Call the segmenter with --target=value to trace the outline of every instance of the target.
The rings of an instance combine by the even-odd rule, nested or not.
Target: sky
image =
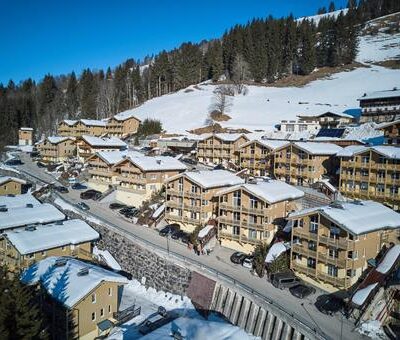
[[[0,42],[0,83],[7,84],[10,78],[17,82],[29,78],[40,80],[47,72],[56,75],[69,73],[74,70],[78,75],[85,68],[97,69],[115,66],[129,58],[141,59],[147,55],[155,54],[164,49],[168,50],[178,46],[185,41],[198,42],[202,40],[220,37],[226,30],[236,24],[244,24],[255,17],[265,17],[269,15],[276,17],[288,16],[291,12],[295,17],[314,15],[320,7],[329,5],[329,0],[204,0],[197,1],[171,0],[143,0],[139,1],[105,0],[0,0],[0,21],[3,27]],[[346,7],[348,0],[335,0],[336,9]]]

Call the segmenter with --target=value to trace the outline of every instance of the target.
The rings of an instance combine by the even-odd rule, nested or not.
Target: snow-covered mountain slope
[[[247,96],[239,95],[231,98],[232,104],[230,110],[226,112],[232,119],[220,123],[224,127],[270,130],[283,119],[295,119],[298,114],[316,114],[328,111],[341,112],[345,110],[360,107],[357,99],[366,92],[400,87],[400,70],[391,69],[369,64],[368,65],[349,71],[334,74],[330,77],[314,81],[303,87],[280,87],[248,86],[248,92]],[[182,132],[205,125],[213,98],[214,85],[206,84],[200,84],[171,94],[162,96],[148,101],[139,107],[125,112],[136,114],[140,119],[153,118],[161,120],[164,128],[169,132]],[[363,32],[360,41],[358,60],[364,63],[381,61],[399,55],[399,33],[389,34],[385,33],[390,21],[385,17],[369,22]],[[379,21],[379,29],[377,33],[369,28],[377,26]]]
[[[318,25],[319,21],[323,18],[331,17],[336,18],[341,13],[343,13],[344,16],[348,11],[348,8],[344,8],[346,9],[335,10],[337,11],[330,12],[323,14],[298,18],[296,21],[299,22],[304,21],[302,20],[314,21],[315,25]]]

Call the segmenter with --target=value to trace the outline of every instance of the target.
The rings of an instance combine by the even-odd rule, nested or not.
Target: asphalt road
[[[255,291],[265,296],[284,307],[289,313],[301,316],[304,319],[308,320],[310,324],[323,330],[323,332],[333,339],[361,339],[366,338],[354,331],[354,325],[352,321],[341,317],[342,315],[328,316],[318,311],[314,305],[317,296],[324,293],[317,289],[317,293],[303,300],[293,297],[288,290],[280,290],[275,288],[264,278],[260,278],[253,275],[244,267],[231,263],[229,258],[233,251],[219,246],[208,256],[206,255],[198,256],[179,241],[170,240],[169,245],[170,251],[178,254],[188,259],[192,259],[226,275],[241,283],[246,285]],[[158,235],[158,233],[153,229],[133,224],[125,220],[116,212],[109,209],[108,204],[96,202],[91,200],[84,201],[90,206],[90,214],[122,229],[154,244],[165,254],[167,247],[167,239]],[[30,159],[27,155],[21,154],[21,159],[24,163],[24,165],[17,167],[27,174],[31,174],[47,182],[51,182],[55,181],[54,177],[46,173],[43,168],[38,168]],[[67,194],[60,195],[67,201],[73,204],[81,201],[79,195],[81,191],[77,190],[72,190]],[[198,271],[202,271],[202,268],[197,268]],[[175,260],[172,256],[170,260]]]

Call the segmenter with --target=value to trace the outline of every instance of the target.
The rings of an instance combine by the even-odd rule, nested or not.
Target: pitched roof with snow
[[[60,221],[65,219],[65,215],[62,213],[52,205],[47,203],[31,207],[25,206],[15,208],[11,208],[4,212],[0,212],[0,230],[8,229],[25,226],[27,225],[40,223],[42,224]]]
[[[6,233],[7,238],[22,255],[28,254],[36,252],[68,245],[74,245],[95,240],[99,238],[99,234],[85,222],[81,220],[76,219],[72,220],[63,221],[62,224],[48,224],[35,226],[35,229],[26,230],[25,228],[17,229]]]
[[[202,139],[200,140],[204,140],[207,139],[212,136],[221,140],[229,142],[233,142],[237,140],[242,137],[244,137],[248,139],[246,135],[241,133],[218,133],[216,134],[206,134],[202,135]]]
[[[58,144],[67,140],[75,140],[75,138],[71,137],[55,136],[49,136],[48,138],[47,136],[47,141],[52,144]]]
[[[217,195],[223,194],[240,189],[244,189],[253,195],[271,204],[287,200],[292,200],[300,198],[304,196],[304,192],[290,185],[278,180],[268,180],[264,181],[259,181],[255,184],[251,183],[247,183],[225,189],[218,192]]]
[[[80,119],[80,122],[85,125],[88,126],[95,126],[104,127],[106,126],[106,122],[102,120],[83,119]]]
[[[33,128],[27,127],[20,127],[19,130],[24,131],[33,131]]]
[[[366,93],[361,97],[356,100],[360,100],[359,101],[365,100],[376,99],[385,98],[400,97],[400,89],[396,88],[394,88],[390,90],[377,91]]]
[[[125,121],[125,120],[133,118],[139,121],[140,122],[141,120],[134,115],[133,112],[126,111],[115,115],[111,118],[113,118],[119,121]]]
[[[343,148],[335,144],[328,143],[306,142],[294,142],[293,145],[294,145],[308,153],[312,155],[334,155],[336,154],[343,149]]]
[[[120,139],[116,137],[99,137],[87,135],[83,135],[82,138],[85,141],[90,145],[92,146],[105,147],[114,147],[123,148],[127,146],[127,144]]]
[[[306,115],[307,114],[298,115],[299,118],[303,117],[310,118],[314,118],[312,117],[318,118],[322,117],[327,116],[327,115],[340,117],[345,118],[349,118],[353,119],[354,117],[351,115],[345,113],[341,113],[328,111],[328,112],[312,115],[314,114]]]
[[[73,120],[63,119],[65,120],[61,121],[69,126],[73,126],[77,124],[78,122],[78,120]]]
[[[89,263],[80,261],[76,259],[67,257],[49,257],[32,265],[23,272],[20,279],[23,283],[32,285],[40,282],[41,285],[47,292],[51,296],[56,300],[69,308],[73,307],[103,282],[114,282],[122,284],[128,283],[127,279],[119,274],[102,268]],[[88,268],[88,273],[83,275],[79,273]],[[65,260],[65,265],[56,265],[63,260]]]
[[[256,142],[266,147],[271,150],[275,150],[286,146],[290,144],[291,143],[285,140],[281,140],[267,139],[260,137],[262,138],[253,139],[241,145],[240,147],[245,147],[249,145],[254,142]]]
[[[188,168],[178,160],[172,157],[166,156],[158,156],[154,157],[142,155],[138,157],[129,157],[129,160],[138,167],[144,171],[158,171],[179,170],[185,170]]]
[[[96,154],[91,157],[92,158],[97,155],[100,158],[110,165],[113,165],[121,161],[127,157],[139,157],[143,156],[143,154],[137,151],[125,151],[113,150],[111,151],[101,151],[94,153]]]
[[[358,290],[353,296],[351,302],[359,306],[362,306],[365,302],[371,293],[376,287],[378,284],[379,283],[374,283],[369,285],[364,288]]]
[[[31,193],[28,193],[19,195],[11,196],[0,196],[0,206],[4,206],[10,209],[12,208],[25,207],[28,205],[26,204],[31,204],[35,206],[41,205],[41,204]]]
[[[376,152],[380,154],[385,157],[392,159],[400,159],[400,148],[394,146],[386,145],[382,145],[370,147],[358,145],[352,145],[344,148],[339,152],[337,154],[338,157],[352,157],[358,154],[360,154],[371,150]]]
[[[381,273],[384,274],[388,273],[393,267],[400,257],[400,246],[398,243],[388,250],[383,259],[379,264],[376,270]]]
[[[244,180],[232,173],[226,170],[202,170],[204,171],[188,172],[182,174],[190,180],[205,188],[209,188],[229,186],[243,184]]]
[[[384,229],[395,229],[400,227],[400,214],[385,206],[377,202],[371,201],[353,201],[349,202],[336,202],[338,203],[314,208],[306,209],[289,214],[289,218],[295,218],[314,213],[319,213],[336,224],[354,235],[358,235]]]
[[[1,185],[8,182],[12,181],[22,184],[26,184],[26,181],[18,178],[7,176],[3,176],[1,177],[0,178],[0,185]]]
[[[395,125],[400,124],[400,119],[390,122],[382,123],[377,125],[376,129],[379,130],[384,129],[391,126]]]

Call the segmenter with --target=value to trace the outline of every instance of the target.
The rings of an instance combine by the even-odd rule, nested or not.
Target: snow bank
[[[369,285],[366,287],[357,291],[353,296],[352,299],[352,303],[353,303],[359,306],[362,306],[365,302],[371,293],[375,288],[378,284],[379,283],[375,283],[370,285]]]
[[[115,270],[120,270],[122,269],[118,262],[115,259],[108,250],[101,250],[97,248],[97,246],[96,245],[93,249],[93,253],[104,260],[109,267]]]
[[[272,262],[283,253],[286,252],[287,249],[284,243],[285,242],[280,242],[273,244],[269,250],[265,259],[265,263],[270,263]]]
[[[356,329],[360,334],[365,335],[373,339],[387,339],[387,338],[384,332],[381,328],[381,324],[380,321],[376,320],[372,320],[363,323]]]

